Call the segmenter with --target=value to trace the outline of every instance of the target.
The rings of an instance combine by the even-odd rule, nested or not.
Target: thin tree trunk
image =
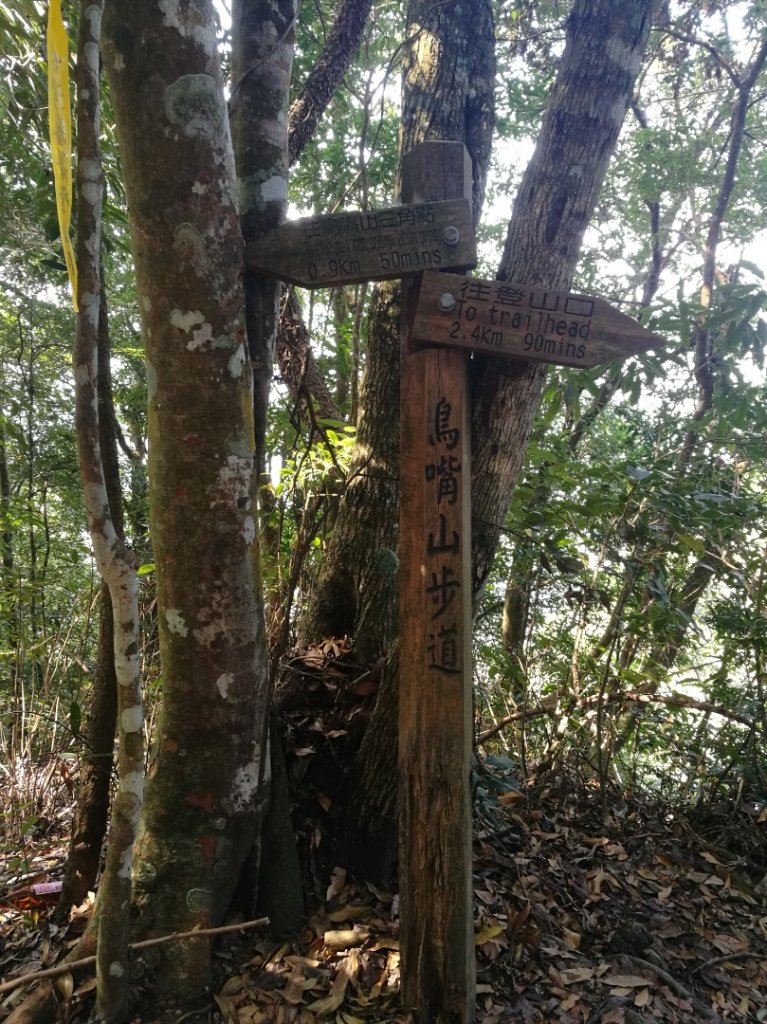
[[[693,325],[694,373],[698,391],[696,405],[676,463],[681,474],[690,466],[701,435],[701,425],[713,407],[715,394],[714,351],[711,334],[707,324],[707,316],[713,306],[718,248],[726,215],[731,202],[746,126],[746,118],[757,79],[767,62],[767,37],[766,35],[748,67],[739,75],[725,62],[721,62],[736,88],[736,96],[730,116],[730,128],[725,165],[707,231],[704,255],[703,277],[699,298],[703,312]],[[696,562],[671,600],[679,611],[670,636],[656,643],[651,650],[644,667],[650,681],[649,692],[656,693],[659,689],[664,675],[675,663],[700,600],[716,574],[720,556],[717,543],[708,542],[708,554]],[[615,746],[616,755],[624,747],[639,719],[639,709],[633,708],[623,720]],[[625,662],[630,663],[638,646],[637,637],[624,650]]]
[[[276,227],[285,219],[287,204],[288,143],[287,115],[297,12],[296,0],[235,0],[232,9],[232,93],[229,106],[239,190],[239,209],[243,238],[247,244]],[[257,473],[261,491],[262,536],[266,544],[271,540],[265,521],[273,499],[269,486],[266,446],[267,419],[279,318],[280,282],[246,269],[244,278],[246,321],[250,357],[254,372],[254,425]],[[251,917],[258,897],[263,822],[271,800],[271,758],[261,757],[256,810],[256,840],[239,883],[237,900]],[[258,748],[266,752],[269,748],[269,715],[272,673],[257,694],[255,712],[259,729]],[[285,848],[294,843],[286,804],[271,815],[270,827],[278,823],[286,830],[279,839]],[[285,890],[300,889],[300,876],[294,861],[283,855],[279,860],[280,867],[294,869],[282,878]],[[286,912],[281,921],[282,931],[296,930],[301,919]],[[273,841],[274,827],[268,832]]]
[[[280,372],[299,410],[307,413],[309,422],[313,426],[317,418],[338,420],[342,417],[321,373],[311,348],[311,338],[304,322],[301,310],[293,288],[288,288],[285,294],[278,326],[277,345],[277,355]]]
[[[108,587],[102,585],[99,615],[98,649],[91,690],[91,703],[84,735],[84,751],[80,768],[80,783],[61,895],[56,914],[58,919],[67,920],[71,907],[81,904],[89,891],[95,888],[104,838],[107,830],[117,708],[117,686],[114,651],[114,623]],[[108,323],[108,312],[102,262],[100,273],[101,286],[98,337],[98,429],[105,484],[115,532],[124,541],[122,500],[110,362],[111,352]]]
[[[330,99],[341,81],[359,45],[367,19],[373,5],[373,0],[342,0],[321,56],[290,107],[288,118],[290,140],[289,151],[291,165],[295,162],[313,135]]]
[[[2,579],[0,583],[0,595],[3,607],[3,624],[2,641],[10,651],[16,651],[18,644],[17,602],[14,575],[14,531],[12,526],[11,491],[11,480],[8,462],[7,439],[5,424],[5,415],[0,403],[0,545],[2,549]]]
[[[276,227],[284,220],[287,204],[288,142],[286,124],[291,71],[293,59],[296,0],[234,0],[232,8],[232,88],[229,106],[239,190],[239,207],[243,237],[246,244]],[[277,279],[245,271],[247,333],[254,378],[254,413],[258,476],[261,481],[266,473],[265,437],[279,310],[280,285]]]
[[[79,312],[74,350],[75,416],[79,462],[91,539],[99,570],[109,590],[114,628],[114,660],[119,722],[118,765],[118,787],[113,806],[106,865],[98,896],[97,1007],[100,1017],[111,1024],[118,1024],[128,1018],[129,973],[128,948],[133,848],[143,795],[144,769],[142,696],[138,646],[139,632],[138,587],[135,564],[116,529],[105,480],[99,428],[98,365],[102,278],[100,264],[103,176],[99,146],[100,47],[102,3],[81,0],[78,57],[78,218],[77,239]]]
[[[333,95],[340,85],[352,61],[361,41],[365,25],[373,5],[373,0],[342,0],[319,60],[299,91],[288,112],[288,149],[290,166],[295,164],[312,137]],[[308,402],[313,402],[322,417],[341,420],[326,384],[320,374],[310,346],[310,338],[292,289],[288,289],[278,329],[277,350],[281,371],[295,403],[303,410],[311,412]],[[352,380],[352,413],[356,412],[355,398],[356,376]],[[355,315],[355,333],[359,327],[359,319]],[[361,303],[357,310],[361,317]],[[357,422],[353,414],[351,422]]]
[[[692,419],[692,425],[686,436],[679,461],[681,466],[688,466],[699,436],[701,422],[713,405],[715,381],[713,365],[713,351],[706,316],[712,306],[715,281],[717,252],[725,216],[730,203],[735,182],[738,162],[745,132],[746,119],[756,81],[767,60],[767,35],[760,47],[744,76],[731,75],[737,90],[737,99],[733,107],[730,125],[730,133],[725,168],[710,222],[705,245],[703,279],[700,294],[700,305],[705,312],[696,320],[693,332],[695,359],[695,377],[698,388],[698,398]]]

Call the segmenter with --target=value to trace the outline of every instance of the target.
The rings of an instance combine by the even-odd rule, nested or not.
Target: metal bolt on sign
[[[451,246],[457,245],[461,237],[460,231],[456,226],[450,225],[444,228],[442,233],[444,241]]]

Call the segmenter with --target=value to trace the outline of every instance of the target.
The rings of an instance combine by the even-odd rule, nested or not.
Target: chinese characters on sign
[[[247,245],[246,262],[251,269],[311,287],[358,281],[395,278],[429,269],[472,266],[476,261],[476,247],[471,218],[471,206],[469,200],[444,200],[378,210],[341,213],[289,221]]]
[[[458,620],[463,615],[461,557],[461,546],[464,541],[460,533],[448,525],[447,507],[461,504],[463,466],[459,458],[453,453],[462,440],[460,430],[451,417],[452,409],[448,401],[440,395],[433,406],[427,449],[427,462],[424,468],[427,516],[424,584],[428,617],[427,667],[443,675],[460,675],[462,671],[462,653],[460,649],[463,633]]]

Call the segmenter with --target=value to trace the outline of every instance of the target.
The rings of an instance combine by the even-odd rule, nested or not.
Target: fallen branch
[[[685,708],[718,715],[729,720],[734,721],[752,728],[754,724],[752,719],[744,715],[734,712],[722,705],[696,699],[680,694],[663,695],[634,691],[614,693],[602,698],[605,704],[610,704],[626,702],[633,703],[656,703],[678,708]],[[593,694],[568,703],[563,709],[554,698],[531,708],[525,708],[506,716],[492,727],[479,735],[476,739],[476,745],[482,744],[499,733],[508,725],[520,721],[552,714],[566,714],[598,705],[600,701],[600,694]]]
[[[652,963],[639,957],[626,954],[621,959],[640,971],[647,971],[653,973],[659,981],[666,985],[678,998],[689,1001],[698,1015],[697,1019],[704,1019],[710,1021],[714,1024],[724,1024],[723,1018],[716,1012],[700,1000],[679,981],[666,971]]]
[[[691,976],[704,972],[710,967],[720,963],[742,959],[761,959],[764,953],[752,951],[740,951],[716,957],[708,960],[698,965],[690,971]]]
[[[246,922],[204,929],[197,929],[185,932],[179,932],[140,941],[129,945],[129,950],[142,950],[172,941],[193,938],[202,938],[269,925],[269,918],[264,917]],[[93,955],[87,957],[59,964],[53,967],[14,978],[0,984],[0,995],[30,982],[54,977],[95,964],[97,957]]]

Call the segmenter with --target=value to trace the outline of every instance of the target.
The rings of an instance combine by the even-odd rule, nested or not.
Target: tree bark
[[[296,0],[235,0],[232,7],[232,90],[229,106],[239,190],[239,207],[243,237],[246,244],[276,227],[284,220],[287,204],[288,137],[286,124],[291,71],[293,59]],[[265,435],[279,312],[280,283],[275,279],[245,270],[247,335],[254,374],[254,424],[259,480],[264,477],[266,470]]]
[[[262,769],[264,722],[257,717],[267,679],[262,607],[257,567],[252,380],[244,323],[243,256],[232,145],[220,71],[212,5],[139,5],[130,0],[112,0],[106,8],[104,56],[114,105],[126,187],[149,380],[149,489],[156,572],[163,699],[138,846],[135,886],[138,931],[145,935],[215,925],[223,919],[244,861],[256,840],[254,802]],[[210,943],[202,940],[159,952],[156,978],[168,993],[187,997],[203,990],[210,976]]]
[[[630,0],[618,7],[610,0],[576,0],[568,21],[566,45],[536,148],[517,194],[497,278],[567,291],[578,260],[583,235],[592,215],[631,97],[648,37],[655,0]],[[472,430],[473,585],[476,599],[490,571],[505,515],[520,471],[546,375],[544,363],[499,360],[481,356],[474,359]]]
[[[113,804],[107,858],[97,900],[97,1009],[100,1017],[111,1024],[119,1024],[127,1018],[129,989],[128,949],[131,872],[136,828],[142,805],[144,778],[143,716],[138,648],[139,630],[138,585],[133,556],[126,549],[111,511],[100,441],[98,389],[98,365],[102,279],[100,258],[101,244],[103,179],[99,141],[100,54],[102,2],[81,1],[77,72],[78,165],[77,169],[78,211],[77,240],[78,273],[77,294],[78,313],[73,357],[75,385],[75,422],[80,473],[82,479],[89,530],[97,565],[108,590],[112,608],[114,669],[118,723],[118,785]]]
[[[299,410],[307,413],[310,424],[314,424],[317,418],[341,421],[342,416],[318,366],[311,347],[311,339],[293,288],[288,288],[284,296],[282,311],[279,319],[277,341],[277,355],[280,372]]]
[[[71,906],[79,906],[96,884],[102,847],[108,823],[117,705],[117,684],[114,655],[114,623],[108,588],[103,585],[99,608],[98,650],[91,691],[91,704],[84,736],[84,752],[80,768],[80,782],[67,862],[56,917],[67,921]],[[99,442],[110,511],[117,536],[124,541],[122,503],[110,364],[111,352],[108,325],[108,313],[102,263],[98,342],[98,368]]]
[[[248,243],[275,228],[284,220],[287,206],[288,139],[287,114],[297,12],[296,0],[235,0],[232,9],[232,93],[229,105],[239,189],[239,208],[243,239]],[[280,281],[246,270],[244,279],[248,344],[254,373],[254,424],[257,474],[261,488],[262,540],[269,541],[265,520],[272,497],[269,490],[266,444],[267,419],[279,318]],[[257,840],[250,854],[237,894],[248,918],[254,912],[258,895],[263,823],[271,798],[271,757],[261,758],[256,817]],[[292,864],[292,876],[283,877],[283,889],[301,888],[288,812],[286,803],[271,814],[270,826],[278,822],[287,830],[279,837],[284,848],[293,845],[293,860],[281,855],[278,862],[284,871]],[[261,731],[258,737],[259,750],[268,750],[271,674],[256,696],[255,717]],[[282,930],[297,930],[301,915],[294,916],[289,927],[287,907],[280,923]],[[274,841],[271,850],[266,849],[266,856],[274,856]]]
[[[398,713],[397,600],[399,477],[398,419],[391,411],[399,409],[400,367],[399,358],[400,286],[387,283],[379,289],[371,311],[358,436],[351,482],[343,498],[328,551],[299,629],[306,639],[338,631],[353,633],[360,664],[371,664],[383,658],[385,666],[374,712],[348,779],[341,848],[347,863],[368,877],[387,882],[396,858],[397,720]],[[490,3],[459,2],[446,7],[423,0],[410,0],[403,73],[403,124],[399,150],[406,152],[422,141],[440,140],[464,142],[472,156],[475,222],[484,191],[493,130],[494,30]]]
[[[321,56],[290,107],[288,118],[290,164],[295,162],[315,132],[318,123],[330,99],[341,81],[359,45],[367,19],[373,5],[373,0],[342,0]]]

